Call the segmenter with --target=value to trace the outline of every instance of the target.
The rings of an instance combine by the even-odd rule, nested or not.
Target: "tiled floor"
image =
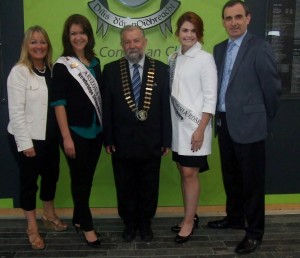
[[[153,221],[153,229],[155,236],[151,243],[142,242],[138,236],[135,241],[128,243],[124,242],[121,237],[123,226],[119,218],[101,218],[95,219],[96,229],[100,232],[102,241],[102,249],[94,249],[87,246],[84,241],[82,233],[76,234],[72,227],[66,232],[57,233],[45,231],[41,225],[41,235],[45,238],[46,249],[41,251],[31,250],[27,238],[25,231],[26,221],[22,219],[0,219],[0,258],[17,257],[70,257],[74,258],[79,257],[136,257],[189,258],[216,257],[220,258],[239,257],[234,254],[234,249],[237,244],[244,236],[244,232],[240,230],[217,230],[209,229],[206,225],[208,221],[218,217],[200,217],[200,227],[196,230],[191,238],[187,243],[181,245],[173,243],[174,234],[170,230],[170,226],[174,225],[178,222],[179,218],[175,217],[156,217]],[[243,257],[285,258],[300,257],[300,214],[293,214],[289,215],[266,215],[266,230],[263,243],[256,252],[250,255],[244,255]],[[70,223],[70,219],[65,221]]]

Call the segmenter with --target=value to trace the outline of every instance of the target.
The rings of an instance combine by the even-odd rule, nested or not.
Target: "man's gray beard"
[[[133,53],[129,54],[126,54],[126,59],[132,63],[138,63],[142,58],[142,54],[138,53]]]

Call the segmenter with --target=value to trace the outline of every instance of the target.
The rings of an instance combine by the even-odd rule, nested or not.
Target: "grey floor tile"
[[[180,222],[181,218],[177,217],[157,217],[153,221],[154,240],[150,243],[146,243],[139,238],[138,234],[134,241],[130,243],[124,242],[121,236],[124,226],[119,218],[98,218],[94,220],[95,224],[95,229],[100,232],[102,243],[101,249],[94,249],[87,246],[82,232],[77,233],[71,226],[67,232],[51,232],[44,229],[42,223],[39,221],[42,236],[45,240],[46,246],[45,250],[40,251],[32,250],[30,247],[25,230],[26,222],[24,219],[0,219],[0,258],[35,257],[48,257],[59,258],[70,257],[74,258],[85,257],[99,257],[118,258],[125,257],[152,258],[240,258],[234,252],[235,247],[244,237],[244,231],[231,229],[221,230],[208,229],[207,224],[208,221],[220,218],[221,217],[200,217],[200,223],[199,228],[195,230],[189,241],[183,244],[178,244],[174,243],[174,238],[176,234],[170,231],[170,227]],[[300,215],[296,214],[288,214],[286,215],[270,215],[266,216],[266,227],[264,241],[254,254],[241,256],[244,258],[300,258]],[[71,225],[71,219],[64,219],[64,221]]]

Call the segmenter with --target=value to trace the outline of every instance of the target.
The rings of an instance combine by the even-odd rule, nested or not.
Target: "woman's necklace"
[[[35,68],[39,73],[44,74],[46,71],[46,66],[44,63],[44,66],[42,70],[38,69],[40,68],[35,67]]]

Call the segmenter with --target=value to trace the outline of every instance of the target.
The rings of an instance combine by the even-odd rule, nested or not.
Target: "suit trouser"
[[[119,215],[123,220],[125,225],[129,227],[144,227],[150,226],[151,220],[154,216],[157,208],[159,184],[159,174],[161,159],[161,157],[155,157],[148,159],[122,158],[112,155],[112,161],[117,194]]]
[[[224,186],[227,198],[226,207],[227,216],[230,222],[236,224],[242,224],[246,220],[248,226],[246,230],[247,232],[247,236],[257,239],[262,239],[264,233],[265,215],[265,203],[264,199],[265,189],[265,142],[261,141],[247,144],[241,144],[233,141],[229,133],[225,113],[219,113],[221,120],[221,126],[217,126],[218,138],[221,160],[222,173]]]
[[[54,199],[56,190],[56,186],[59,175],[59,159],[60,161],[59,142],[58,137],[49,138],[46,140],[32,140],[36,155],[35,157],[26,157],[23,153],[17,151],[16,143],[13,135],[9,134],[9,141],[15,157],[16,157],[18,163],[20,176],[20,205],[23,210],[30,211],[36,209],[36,194],[38,190],[38,184],[37,186],[38,177],[41,176],[40,189],[40,199],[43,201],[50,201]]]
[[[93,224],[92,215],[89,206],[89,201],[93,180],[93,178],[97,164],[101,152],[102,144],[102,133],[98,134],[96,138],[90,139],[83,138],[71,130],[71,135],[75,146],[76,158],[72,159],[66,156],[67,161],[70,169],[71,183],[71,189],[74,206],[73,216],[72,221],[73,225],[76,224],[80,224],[81,229],[85,231],[89,231],[93,230]]]

